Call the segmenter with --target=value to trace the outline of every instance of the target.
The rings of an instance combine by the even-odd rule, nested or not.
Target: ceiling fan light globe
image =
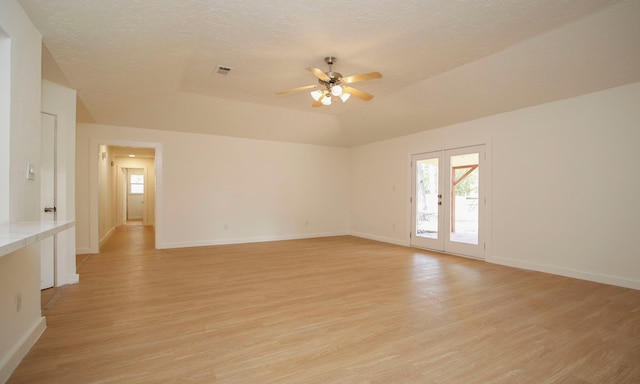
[[[340,95],[340,99],[341,99],[343,103],[347,101],[350,97],[351,95],[348,93],[343,93]]]
[[[323,97],[321,101],[322,104],[326,106],[331,105],[332,100],[331,99],[331,95],[329,94],[325,94],[327,95]]]
[[[338,85],[333,85],[335,86],[331,87],[331,94],[336,97],[341,95],[343,91],[342,87]]]
[[[317,101],[323,96],[323,92],[322,92],[318,90],[315,90],[310,93],[312,98],[316,101]]]

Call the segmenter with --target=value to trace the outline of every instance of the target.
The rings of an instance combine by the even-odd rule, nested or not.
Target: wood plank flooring
[[[140,226],[118,227],[99,255],[91,255],[80,268],[81,283],[67,287],[47,311],[47,329],[10,379],[10,383],[448,383],[640,383],[640,291],[522,270],[346,236],[303,240],[154,251],[152,228]]]

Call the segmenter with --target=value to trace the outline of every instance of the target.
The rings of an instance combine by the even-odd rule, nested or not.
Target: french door
[[[487,172],[483,172],[485,156],[484,145],[475,146],[412,155],[412,222],[411,245],[417,247],[478,258],[484,258],[485,242],[485,214],[486,200],[484,195]]]

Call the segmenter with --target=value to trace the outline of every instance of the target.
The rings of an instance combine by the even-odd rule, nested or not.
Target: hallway
[[[155,242],[154,226],[143,226],[141,221],[136,221],[128,221],[126,225],[117,227],[108,239],[100,246],[100,253],[123,252],[123,251],[136,253],[142,251],[154,250]]]

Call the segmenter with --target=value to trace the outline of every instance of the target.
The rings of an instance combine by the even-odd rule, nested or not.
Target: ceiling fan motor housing
[[[321,80],[319,80],[319,83],[324,86],[329,88],[340,83],[341,83],[342,78],[342,74],[337,72],[329,71],[330,72],[326,72],[326,74],[330,79],[329,81]]]
[[[337,58],[332,56],[327,56],[329,57],[325,57],[324,61],[329,65],[329,71],[324,73],[331,79],[328,81],[320,81],[323,83],[329,88],[334,85],[339,83],[343,77],[341,73],[335,72],[332,71],[332,66],[337,60]]]

